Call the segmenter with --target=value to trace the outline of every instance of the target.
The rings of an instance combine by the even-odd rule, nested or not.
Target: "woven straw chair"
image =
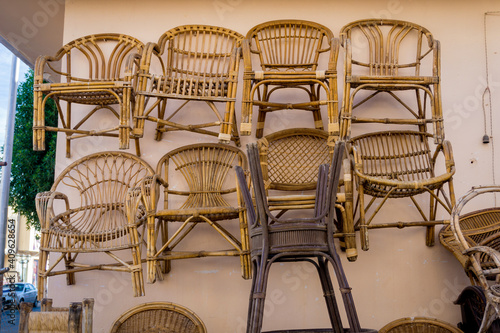
[[[92,270],[113,270],[131,273],[135,297],[144,295],[144,287],[141,263],[141,240],[138,233],[138,228],[145,219],[144,209],[138,209],[140,201],[140,188],[136,188],[143,179],[154,174],[154,170],[145,162],[132,154],[121,152],[106,152],[93,154],[82,158],[69,165],[56,179],[50,191],[41,193],[36,196],[36,205],[41,227],[41,234],[38,285],[38,295],[40,300],[47,295],[47,277],[66,273],[68,285],[75,284],[75,273]],[[106,253],[112,258],[114,263],[110,264],[103,263],[87,264],[80,258],[92,253]],[[132,256],[132,262],[126,262],[112,252],[130,249]],[[49,261],[49,256],[53,251],[61,254]],[[57,264],[64,259],[64,267],[58,268]]]
[[[429,142],[432,135],[415,131],[387,131],[364,134],[351,139],[352,166],[358,190],[357,208],[359,208],[359,218],[354,226],[360,230],[361,243],[363,250],[369,250],[368,230],[376,228],[423,226],[427,227],[426,240],[426,245],[431,247],[434,243],[434,234],[435,226],[447,222],[442,220],[436,220],[437,209],[441,205],[449,214],[455,203],[453,184],[453,177],[455,169],[452,151],[450,143],[446,140],[432,149]],[[409,198],[421,216],[423,220],[419,221],[403,221],[380,223],[371,223],[388,199]],[[429,194],[429,210],[427,215],[414,197],[423,194]],[[445,171],[440,174],[436,174],[438,162],[444,162]],[[369,203],[365,205],[365,194],[371,197]],[[448,184],[448,195],[444,190],[444,184]],[[374,202],[380,198],[379,205],[375,207]]]
[[[245,211],[242,207],[239,190],[235,183],[234,169],[236,165],[246,168],[247,162],[245,155],[238,148],[221,144],[204,143],[184,146],[174,150],[163,156],[158,163],[155,176],[146,178],[142,184],[143,200],[148,213],[147,259],[148,263],[148,282],[153,283],[158,278],[163,279],[160,263],[163,262],[163,273],[170,272],[170,260],[216,256],[240,256],[241,261],[242,275],[245,279],[250,278],[250,260],[248,250],[248,234]],[[230,249],[211,250],[203,249],[183,249],[183,240],[200,222],[209,225],[230,244]],[[239,218],[240,239],[231,233],[220,222]],[[159,207],[158,202],[161,188],[163,188],[163,207]],[[169,236],[168,229],[178,226],[173,234]],[[174,208],[179,201],[183,202],[178,208]],[[161,238],[161,244],[158,250],[157,243]]]
[[[22,302],[20,306],[19,333],[44,333],[48,332],[57,333],[92,333],[93,329],[93,315],[94,299],[90,298],[86,298],[81,302],[72,302],[68,308],[52,307],[52,299],[43,299],[41,303],[41,312],[32,312],[33,304]]]
[[[315,129],[323,129],[323,123],[320,110],[320,105],[327,105],[329,122],[328,130],[333,139],[337,139],[339,130],[338,119],[337,75],[336,69],[339,45],[333,34],[327,27],[313,22],[298,20],[278,20],[262,23],[252,28],[247,34],[243,44],[244,71],[243,84],[242,118],[240,129],[242,135],[250,135],[252,130],[252,116],[253,106],[258,106],[259,110],[256,137],[262,137],[267,112],[292,109],[310,111],[313,115]],[[279,90],[293,88],[293,92],[304,92],[307,100],[294,103],[272,100],[271,96]],[[320,67],[323,57],[327,63],[325,68]],[[325,96],[320,96],[323,91]]]
[[[244,172],[241,168],[237,168],[238,179],[247,208],[247,214],[249,222],[250,245],[253,267],[253,279],[247,323],[247,333],[261,332],[267,283],[270,267],[274,262],[303,261],[311,263],[317,268],[324,294],[333,332],[338,333],[344,332],[334,293],[333,285],[329,274],[328,263],[332,265],[338,280],[351,332],[360,332],[361,330],[354,303],[339,257],[336,252],[333,242],[333,236],[334,228],[333,223],[335,211],[333,202],[337,191],[344,148],[344,143],[339,141],[334,150],[331,170],[328,178],[328,165],[323,164],[319,169],[313,217],[305,217],[277,218],[270,210],[267,204],[265,188],[259,158],[259,153],[256,144],[248,144],[248,151],[251,175],[255,197],[257,212],[254,210],[252,197],[248,188]]]
[[[499,218],[497,207],[490,209],[484,209],[467,214],[461,215],[461,211],[465,205],[478,196],[490,193],[500,192],[500,186],[484,186],[480,187],[474,187],[468,192],[460,198],[456,206],[451,213],[451,223],[450,227],[456,241],[455,243],[445,242],[444,244],[459,260],[471,279],[472,283],[480,287],[484,293],[486,304],[482,318],[481,325],[478,332],[482,333],[487,332],[494,320],[499,319],[500,303],[500,261],[498,224]],[[468,257],[466,260],[459,255],[459,251],[464,256]],[[459,300],[458,303],[463,303],[463,300]],[[446,230],[441,233],[445,234]]]
[[[239,147],[240,143],[235,116],[235,105],[241,49],[240,45],[243,36],[234,31],[220,27],[200,25],[186,25],[174,28],[164,33],[159,39],[157,43],[148,43],[142,56],[139,75],[138,98],[138,111],[135,118],[134,135],[143,136],[145,119],[157,123],[156,134],[156,140],[160,140],[163,132],[183,130],[218,137],[220,143],[229,143],[232,139]],[[190,102],[204,102],[215,115],[216,121],[205,123],[192,123],[193,119],[202,116],[201,111],[192,112],[189,116],[183,108]],[[171,108],[167,111],[167,100],[182,100],[183,102],[177,109]],[[223,116],[216,106],[215,104],[225,104],[225,110]],[[218,126],[218,131],[209,128]],[[151,114],[157,109],[157,116]]]
[[[341,113],[341,137],[349,139],[351,131],[351,123],[385,123],[418,125],[421,132],[426,132],[426,124],[432,124],[435,143],[441,143],[444,137],[440,89],[440,44],[427,29],[411,22],[383,19],[367,19],[349,23],[341,29],[340,35],[341,43],[345,49],[344,92]],[[393,97],[398,105],[409,111],[406,118],[394,119],[357,117],[353,115],[353,109],[367,102],[377,95],[384,92]],[[402,91],[414,92],[416,96],[412,103]],[[358,94],[362,95],[355,102],[354,99]],[[429,107],[431,115],[426,114]]]
[[[200,318],[193,312],[185,307],[177,304],[166,302],[151,302],[136,306],[127,311],[114,322],[111,333],[135,333],[139,332],[144,333],[206,333],[206,327]]]
[[[463,333],[463,331],[443,321],[434,318],[416,317],[410,318],[403,318],[395,320],[389,323],[383,327],[377,332],[381,333]]]
[[[311,190],[316,189],[317,171],[321,164],[329,164],[334,149],[328,143],[328,133],[324,130],[301,128],[294,128],[276,132],[262,138],[257,141],[260,154],[261,167],[270,211],[280,210],[279,217],[288,210],[303,209],[310,209],[314,207],[315,197]],[[346,201],[346,196],[352,197],[352,189],[346,188],[344,193],[337,193],[337,202],[336,207],[339,211],[337,229],[336,236],[341,237],[341,248],[345,249],[348,259],[352,261],[356,260],[357,253],[352,213],[352,207],[345,207]],[[344,172],[350,172],[349,160],[343,160],[348,166],[344,168]],[[274,192],[273,195],[269,195],[269,191]],[[351,178],[349,173],[346,178]],[[352,185],[349,181],[346,185]],[[343,184],[343,179],[339,181]]]
[[[53,56],[41,56],[36,60],[34,78],[34,122],[33,126],[34,150],[45,150],[45,131],[57,131],[66,133],[66,155],[70,157],[70,142],[74,139],[91,136],[104,136],[119,137],[119,149],[129,149],[129,140],[131,133],[131,126],[130,121],[134,99],[133,89],[136,83],[133,79],[134,58],[132,54],[141,52],[143,48],[143,43],[133,37],[121,34],[96,34],[79,38],[70,42],[64,46]],[[118,119],[116,126],[108,128],[95,128],[83,129],[84,124],[92,117],[102,114],[105,108]],[[59,111],[61,127],[56,128],[45,126],[45,105],[48,98],[54,99]],[[78,104],[94,106],[91,110],[85,111],[84,107],[80,106],[72,110],[72,104]],[[68,102],[66,110],[61,107],[60,101]],[[134,137],[139,155],[138,137]],[[52,83],[43,83],[48,76]],[[119,110],[114,110],[113,105],[118,105]],[[73,124],[74,119],[79,122]]]

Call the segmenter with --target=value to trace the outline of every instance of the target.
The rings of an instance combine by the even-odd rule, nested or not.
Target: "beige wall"
[[[154,41],[165,31],[178,25],[197,23],[224,26],[244,34],[254,25],[271,19],[294,18],[316,21],[329,27],[337,35],[342,25],[357,19],[373,17],[389,17],[416,22],[428,28],[442,44],[442,94],[446,136],[453,144],[457,168],[455,183],[457,196],[461,196],[473,185],[492,183],[492,144],[484,145],[481,140],[484,133],[481,103],[481,95],[485,87],[485,61],[483,23],[484,12],[500,9],[498,1],[429,1],[394,0],[380,1],[358,0],[335,1],[319,0],[300,1],[256,0],[173,1],[147,0],[138,1],[66,0],[64,42],[90,33],[119,32],[133,35],[145,42]],[[377,329],[395,318],[420,315],[434,317],[456,324],[460,319],[460,309],[452,302],[468,282],[458,262],[438,243],[430,249],[424,245],[424,228],[399,230],[376,230],[371,233],[371,249],[365,253],[360,250],[358,261],[351,263],[342,258],[353,293],[362,326]],[[173,271],[161,282],[146,286],[146,297],[133,298],[128,275],[106,272],[78,273],[76,286],[66,287],[64,276],[50,278],[49,293],[60,305],[86,297],[94,297],[96,301],[95,323],[97,332],[107,332],[115,319],[126,310],[139,303],[162,300],[181,304],[193,310],[202,318],[210,332],[244,332],[251,281],[240,278],[238,258],[212,258],[173,262]],[[317,278],[308,268],[296,263],[273,267],[268,292],[267,315],[264,322],[264,329],[316,327],[327,327],[328,321]],[[153,141],[152,125],[148,125],[145,137],[141,140],[144,158],[153,166],[164,152],[181,145],[214,139],[187,133],[170,134],[160,142]],[[500,62],[498,53],[500,46],[495,34],[500,26],[500,17],[490,16],[488,20],[489,72],[493,112],[500,106]],[[73,142],[73,157],[69,160],[64,157],[64,141],[59,141],[58,160],[59,170],[70,161],[89,153],[104,149],[117,150],[117,141],[109,139],[96,138]],[[313,126],[310,117],[297,113],[285,120],[283,114],[270,116],[265,134],[287,127]],[[397,214],[412,214],[405,203],[388,207],[385,218]],[[244,137],[242,147],[255,138]],[[494,134],[498,129],[498,120],[494,119]],[[238,102],[237,117],[241,110]]]

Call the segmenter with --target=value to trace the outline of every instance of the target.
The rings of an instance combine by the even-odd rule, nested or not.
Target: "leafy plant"
[[[46,132],[46,151],[33,151],[33,88],[34,76],[31,69],[26,75],[25,81],[20,83],[17,92],[17,98],[12,161],[9,204],[15,212],[26,217],[27,221],[28,227],[35,227],[38,231],[41,227],[36,213],[35,202],[35,197],[37,193],[50,190],[54,177],[56,142],[56,132]],[[47,126],[57,127],[57,110],[54,102],[49,98],[45,108],[45,121]]]

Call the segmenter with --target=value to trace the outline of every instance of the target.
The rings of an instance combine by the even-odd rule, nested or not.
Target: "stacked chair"
[[[440,70],[439,43],[427,29],[405,21],[373,19],[353,22],[343,27],[340,34],[341,42],[345,49],[344,94],[340,118],[342,138],[348,141],[355,184],[359,192],[355,207],[359,214],[355,226],[360,232],[362,250],[369,250],[368,230],[375,228],[422,226],[427,227],[426,244],[431,247],[434,243],[434,226],[445,222],[437,219],[437,208],[442,207],[450,214],[455,202],[452,178],[455,170],[451,146],[444,138],[440,94]],[[372,224],[373,219],[389,199],[410,198],[421,217],[421,221],[400,221]],[[394,101],[385,116],[373,111],[373,107],[377,108],[376,97],[383,94],[392,97]],[[379,124],[382,130],[355,136],[351,134],[354,124],[362,125],[368,123]],[[415,197],[422,194],[428,194],[427,208],[422,206]],[[415,98],[400,93],[415,93]],[[365,196],[371,197],[369,202],[365,204]],[[430,66],[430,73],[424,72]],[[405,129],[413,125],[413,130]],[[430,146],[433,138],[435,146]],[[448,184],[448,194],[444,191]],[[380,198],[378,206],[374,203]]]

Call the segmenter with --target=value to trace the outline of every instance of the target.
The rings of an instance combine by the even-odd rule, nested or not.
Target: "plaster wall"
[[[496,109],[500,104],[500,43],[496,37],[500,27],[500,16],[487,16],[489,75],[494,132],[490,132],[489,103],[486,99],[487,131],[494,137],[489,145],[481,143],[484,132],[482,93],[486,87],[484,12],[500,10],[500,3],[492,0],[465,1],[363,0],[330,1],[322,0],[297,1],[293,0],[198,0],[176,1],[145,0],[137,1],[67,0],[65,6],[64,43],[90,33],[119,32],[132,35],[145,42],[154,41],[165,31],[179,25],[198,23],[228,27],[244,34],[252,27],[264,21],[283,18],[306,19],[326,25],[337,35],[342,26],[354,20],[373,17],[393,18],[415,22],[429,29],[441,43],[442,97],[446,136],[453,146],[457,172],[455,176],[455,192],[458,198],[474,185],[493,183],[493,162],[499,163],[495,148],[495,134],[499,129]],[[374,230],[370,235],[370,251],[360,251],[357,262],[349,262],[341,255],[363,327],[378,329],[390,321],[401,317],[422,316],[436,317],[454,324],[460,321],[460,308],[452,302],[469,282],[457,260],[436,241],[435,247],[426,247],[424,242],[425,228]],[[163,300],[181,304],[197,313],[205,323],[209,332],[244,332],[251,281],[240,278],[239,258],[215,258],[175,261],[170,274],[162,281],[146,286],[146,297],[133,298],[129,275],[107,272],[86,272],[77,274],[77,285],[66,286],[64,276],[49,278],[49,294],[59,306],[90,296],[96,298],[95,332],[108,332],[113,322],[121,313],[140,303]],[[264,330],[290,328],[327,327],[328,320],[318,280],[310,268],[301,264],[284,264],[273,267],[268,290]],[[215,142],[215,138],[180,132],[167,135],[159,142],[153,141],[154,129],[149,123],[141,143],[144,159],[154,166],[164,153],[178,146],[204,141]],[[72,161],[87,154],[103,150],[118,150],[117,140],[99,137],[74,141],[72,158],[65,158],[64,136],[60,135],[57,156],[57,173]],[[310,114],[289,112],[269,115],[264,134],[291,127],[313,127]],[[380,219],[391,218],[396,214],[413,215],[408,203],[398,203],[389,207]],[[343,54],[341,49],[339,64],[339,94],[342,98],[342,62]],[[242,147],[256,139],[242,136]],[[237,103],[236,112],[239,121],[241,103]],[[492,205],[494,201],[482,201],[482,205]],[[241,102],[241,88],[237,100]],[[449,218],[441,211],[441,218]],[[326,123],[326,110],[322,116]]]

